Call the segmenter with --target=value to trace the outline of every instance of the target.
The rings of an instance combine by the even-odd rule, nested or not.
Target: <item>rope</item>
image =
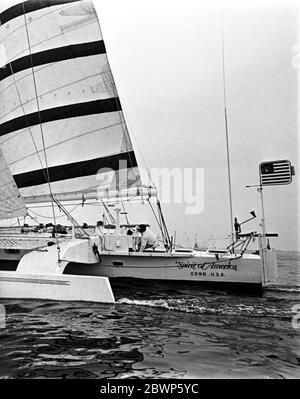
[[[31,218],[33,221],[38,223],[38,220],[30,215],[28,211],[28,213],[27,216]],[[25,222],[25,221],[24,220],[24,222]]]
[[[150,207],[152,211],[157,223],[159,227],[163,237],[164,237],[164,233],[161,225],[159,220],[158,219],[153,207],[150,201],[148,201]]]
[[[37,216],[45,219],[52,219],[52,216],[48,216],[42,215],[36,212],[35,212],[31,209],[30,208],[31,213],[32,213]],[[80,206],[80,204],[78,204],[71,209],[73,210],[68,211],[70,214]],[[57,216],[56,214],[56,219],[63,218],[61,217],[66,217],[66,216],[64,213],[63,215],[62,215]]]

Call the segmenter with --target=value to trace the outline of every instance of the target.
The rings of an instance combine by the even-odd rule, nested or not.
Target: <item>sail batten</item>
[[[141,186],[139,169],[106,53],[106,49],[95,10],[90,0],[63,1],[50,0],[46,1],[29,0],[24,2],[25,14],[21,3],[6,11],[0,12],[0,43],[5,46],[7,52],[6,67],[0,70],[0,145],[16,184],[27,204],[29,198],[49,198],[49,194],[67,193],[68,197],[72,197],[72,193],[89,193],[90,198],[101,189],[124,190]],[[46,178],[50,175],[51,193]]]

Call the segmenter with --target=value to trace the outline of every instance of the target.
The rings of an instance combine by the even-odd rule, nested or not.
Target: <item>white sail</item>
[[[24,201],[21,195],[11,174],[10,170],[8,166],[0,148],[0,220],[24,216],[25,216],[27,212]]]
[[[0,71],[0,145],[19,189],[26,202],[33,198],[49,196],[49,181],[53,195],[64,192],[70,198],[86,193],[91,197],[97,198],[98,188],[116,190],[137,187],[141,184],[137,163],[108,61],[98,19],[92,2],[88,0],[53,0],[41,1],[29,0],[0,12],[0,44],[6,48],[6,65]]]

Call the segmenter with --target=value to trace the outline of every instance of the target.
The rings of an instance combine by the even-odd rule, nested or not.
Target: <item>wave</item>
[[[290,318],[292,314],[292,310],[286,310],[270,307],[266,307],[262,305],[259,306],[250,304],[223,304],[221,307],[219,303],[216,307],[209,306],[209,304],[205,305],[192,301],[181,299],[159,299],[145,300],[122,298],[117,301],[117,304],[121,304],[139,306],[163,309],[169,311],[203,314],[210,315],[223,315],[240,316],[245,315],[257,317],[267,317],[286,318]]]
[[[221,313],[222,309],[217,308],[213,308],[191,304],[181,299],[165,300],[167,299],[149,300],[133,300],[126,298],[122,298],[117,301],[118,304],[123,304],[148,307],[163,309],[170,311],[182,312],[187,313],[208,313],[213,314]]]
[[[153,307],[163,308],[169,310],[181,310],[179,309],[170,305],[167,300],[162,299],[156,300],[133,300],[126,298],[122,298],[117,301],[118,304],[124,304],[140,306]],[[185,301],[181,300],[174,300],[179,303],[177,304],[181,304]]]
[[[271,286],[269,287],[268,287],[263,288],[267,291],[273,291],[290,292],[295,292],[300,293],[300,287],[298,286],[292,286],[294,287],[288,286]]]

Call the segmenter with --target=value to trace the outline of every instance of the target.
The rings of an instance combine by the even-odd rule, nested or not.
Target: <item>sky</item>
[[[226,95],[227,107],[233,207],[233,215],[242,221],[250,217],[249,212],[253,210],[259,214],[260,206],[259,196],[255,188],[248,188],[244,186],[258,184],[258,166],[260,162],[287,158],[295,167],[296,175],[290,185],[264,188],[264,198],[267,232],[279,232],[279,238],[271,242],[279,250],[300,250],[299,237],[299,171],[298,80],[300,63],[299,56],[299,11],[296,1],[233,2],[225,1],[205,2],[197,0],[154,0],[150,2],[142,0],[94,0],[101,26],[111,66],[139,164],[150,168],[190,168],[194,171],[198,168],[204,169],[204,208],[200,213],[192,215],[186,213],[186,204],[163,203],[163,211],[171,234],[176,230],[177,240],[186,245],[192,245],[196,234],[199,246],[205,244],[210,236],[221,237],[230,234],[230,222],[224,114],[222,60],[221,8],[223,17]],[[97,210],[78,209],[74,214],[81,221],[93,222],[100,216]],[[141,222],[150,217],[143,207],[132,205],[127,209],[133,212],[134,221]],[[247,225],[249,231],[259,229],[258,218]],[[8,0],[0,0],[1,5],[6,4]]]
[[[180,1],[116,1],[95,0],[96,5],[111,65],[130,130],[138,144],[137,157],[143,165],[142,153],[148,168],[204,168],[204,209],[199,215],[189,215],[185,213],[186,204],[165,204],[163,208],[170,231],[177,230],[177,236],[189,236],[190,244],[197,233],[199,244],[204,243],[210,235],[223,236],[230,233],[230,225],[223,100],[221,10],[223,15],[225,70],[233,207],[233,214],[241,221],[248,219],[251,209],[259,213],[260,201],[256,188],[245,188],[245,186],[258,184],[258,164],[263,161],[282,159],[289,159],[295,167],[296,175],[291,185],[269,187],[264,189],[264,200],[267,231],[279,233],[279,238],[272,242],[277,248],[288,250],[300,249],[299,238],[299,142],[298,111],[299,41],[298,35],[299,13],[296,2],[241,2],[202,2],[198,0]],[[248,224],[249,230],[258,230],[258,219]]]

